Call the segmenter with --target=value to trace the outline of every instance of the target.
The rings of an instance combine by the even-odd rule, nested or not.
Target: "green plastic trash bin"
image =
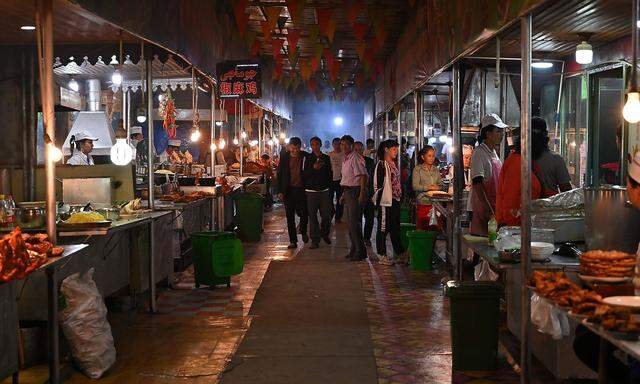
[[[416,230],[416,225],[411,223],[402,222],[400,225],[400,230],[401,242],[403,249],[408,250],[409,248],[409,241],[407,236],[407,232]]]
[[[495,370],[497,357],[500,313],[499,312],[499,302],[502,290],[501,286],[493,282],[466,282],[460,283],[451,280],[446,287],[446,293],[450,300],[450,323],[453,360],[453,369],[459,371],[470,371],[474,370],[487,371]]]
[[[241,193],[234,198],[236,207],[236,223],[238,227],[238,235],[242,241],[260,241],[263,221],[263,196],[256,193]]]
[[[411,270],[421,271],[432,270],[432,258],[436,233],[437,232],[417,230],[407,232],[407,236],[409,241],[409,247],[408,247],[410,259]]]
[[[242,244],[233,232],[220,232],[210,231],[191,234],[191,239],[193,248],[194,260],[195,284],[197,289],[202,284],[212,286],[220,284],[225,284],[230,285],[230,276],[238,274],[242,272],[244,265]]]
[[[403,223],[409,223],[410,221],[410,208],[408,207],[401,207],[400,216],[400,222]]]

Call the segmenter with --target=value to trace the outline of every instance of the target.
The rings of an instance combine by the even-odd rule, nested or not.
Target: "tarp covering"
[[[132,33],[140,36],[181,55],[210,76],[215,77],[216,64],[220,61],[247,59],[250,51],[236,28],[226,1],[176,0],[135,0],[74,0],[72,1],[88,11]],[[287,119],[291,119],[291,95],[272,81],[263,81],[263,98],[256,101],[259,105]]]
[[[376,87],[376,96],[380,93],[383,95],[379,104],[376,97],[376,112],[379,113],[389,109],[400,99],[423,84],[433,75],[461,54],[479,42],[493,36],[496,31],[523,14],[547,0],[477,0],[471,1],[427,0],[417,2],[415,17],[407,22],[407,27],[398,41],[395,52],[385,63],[384,75],[379,78]]]

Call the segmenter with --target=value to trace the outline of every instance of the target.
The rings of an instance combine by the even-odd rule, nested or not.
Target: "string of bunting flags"
[[[282,6],[268,6],[261,9],[262,18],[258,22],[260,31],[249,30],[250,16],[247,12],[247,7],[254,6],[249,0],[232,0],[233,12],[239,33],[245,38],[253,58],[266,54],[272,57],[272,76],[289,90],[296,91],[301,84],[305,84],[307,90],[318,98],[324,98],[326,88],[331,89],[334,99],[341,100],[347,95],[356,99],[359,93],[374,82],[383,73],[384,65],[379,57],[387,37],[385,22],[385,11],[374,4],[368,5],[359,0],[346,1],[342,9],[323,6],[313,6],[306,4],[306,0],[285,0]],[[345,59],[340,48],[340,39],[336,39],[337,23],[336,13],[342,11],[356,41],[357,66],[346,65],[345,60],[355,60],[354,56]],[[317,22],[310,23],[304,19],[305,9],[313,8]],[[301,40],[312,47],[312,53],[303,55],[299,47]],[[288,61],[289,65],[285,72],[284,60]],[[287,26],[286,21],[292,26]]]

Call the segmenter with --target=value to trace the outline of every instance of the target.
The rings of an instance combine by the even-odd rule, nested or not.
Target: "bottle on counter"
[[[0,195],[0,227],[4,227],[8,226],[7,208],[7,204],[5,199],[5,195],[1,194]]]
[[[7,195],[5,202],[6,206],[6,212],[7,222],[9,226],[12,226],[16,224],[16,217],[15,215],[16,205],[12,195]]]
[[[492,216],[488,223],[488,235],[489,245],[494,246],[495,242],[497,238],[497,221],[495,217],[496,216]]]

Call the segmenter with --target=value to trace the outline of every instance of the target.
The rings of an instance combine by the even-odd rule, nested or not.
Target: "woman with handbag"
[[[397,166],[398,144],[395,140],[386,140],[380,143],[378,150],[378,160],[374,173],[373,181],[374,187],[373,202],[378,208],[378,222],[376,240],[376,249],[379,260],[381,264],[392,265],[396,262],[393,257],[388,257],[386,250],[386,242],[387,234],[390,235],[391,240],[394,251],[399,263],[407,263],[408,259],[405,251],[402,246],[400,236],[400,203],[402,196],[400,173]]]

